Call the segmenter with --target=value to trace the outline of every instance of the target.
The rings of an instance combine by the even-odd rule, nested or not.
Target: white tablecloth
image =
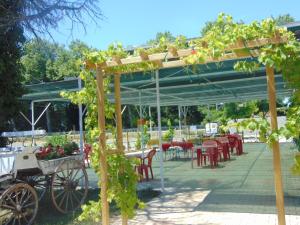
[[[143,152],[141,151],[137,151],[135,152],[131,152],[125,153],[126,156],[130,158],[135,157],[141,157],[143,156]],[[147,154],[151,151],[151,149],[147,149],[145,150],[144,151],[144,157],[148,155]]]
[[[12,171],[15,158],[16,153],[10,152],[3,152],[1,153],[0,154],[0,176],[3,175],[8,174]]]

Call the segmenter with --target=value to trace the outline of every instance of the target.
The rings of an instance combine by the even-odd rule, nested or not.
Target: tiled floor
[[[164,162],[164,173],[166,190],[165,194],[149,203],[147,208],[139,212],[136,218],[129,223],[132,224],[197,224],[224,225],[277,224],[276,209],[276,203],[273,178],[272,151],[267,149],[265,145],[256,143],[245,144],[245,153],[241,156],[233,156],[231,161],[220,163],[219,167],[215,169],[211,169],[208,167],[203,168],[195,166],[192,170],[190,160],[170,160]],[[300,225],[300,177],[296,177],[291,174],[290,169],[293,163],[293,157],[294,151],[291,147],[291,144],[281,144],[282,168],[285,200],[285,204],[287,224],[292,225]],[[154,161],[154,167],[155,181],[140,184],[141,187],[151,186],[155,188],[160,188],[159,169],[159,159]],[[118,224],[119,220],[114,223]]]

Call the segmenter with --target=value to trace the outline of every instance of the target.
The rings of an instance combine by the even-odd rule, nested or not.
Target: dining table
[[[196,152],[197,156],[197,161],[201,160],[201,157],[200,152],[203,153],[205,153],[207,148],[212,148],[215,146],[205,145],[206,146],[202,145],[196,145],[192,148],[191,155],[192,153],[191,158],[191,166],[192,170],[194,168],[193,164],[194,158],[194,152]]]
[[[194,152],[196,152],[197,156],[197,160],[200,160],[198,159],[199,155],[198,151],[205,151],[206,148],[204,146],[200,145],[196,145],[194,146],[193,147],[191,153],[191,166],[192,170],[194,168],[193,164],[194,160]]]
[[[147,156],[147,154],[153,149],[145,149],[144,151],[140,150],[138,151],[134,151],[125,153],[125,156],[129,158],[135,158],[133,157],[138,158],[142,158],[146,156]]]

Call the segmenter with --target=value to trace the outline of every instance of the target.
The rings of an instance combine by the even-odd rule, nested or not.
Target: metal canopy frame
[[[29,122],[32,128],[32,132],[34,133],[35,127],[36,124],[45,113],[51,104],[51,102],[70,102],[70,100],[61,97],[60,92],[64,90],[67,91],[77,91],[82,89],[82,80],[79,78],[73,78],[62,81],[28,85],[26,87],[28,91],[29,89],[29,93],[22,96],[21,100],[30,102],[31,114],[31,122],[21,111],[20,113],[24,118],[28,122]],[[78,104],[78,108],[79,112],[78,114],[79,122],[79,142],[80,151],[83,152],[84,143],[83,126],[83,116],[86,110],[86,106],[83,110],[82,104]],[[39,102],[48,102],[48,103],[42,112],[35,121],[34,104]],[[32,136],[32,145],[34,145],[34,136]]]
[[[181,68],[177,68],[177,70],[164,71],[160,71],[160,77],[159,81],[160,87],[161,106],[183,106],[202,105],[245,101],[255,99],[267,99],[267,91],[266,93],[267,82],[263,67],[254,74],[247,74],[230,70],[224,71],[225,68],[220,67],[217,71],[205,73],[186,71]],[[121,76],[121,99],[123,105],[135,105],[140,107],[140,103],[144,106],[156,107],[156,93],[155,82],[153,79],[154,72],[144,74],[140,73],[133,76],[127,75]],[[61,91],[78,91],[78,80],[74,79],[56,83],[59,85],[63,83],[66,86],[58,87],[54,91],[49,91],[49,87],[54,86],[56,82],[47,83],[26,87],[32,92],[22,96],[22,100],[37,102],[70,101],[59,96]],[[281,74],[275,74],[277,94],[280,97],[287,97],[291,94],[292,90],[286,87]],[[106,96],[114,104],[114,92]],[[165,72],[172,72],[171,76]],[[136,75],[141,78],[136,80]],[[115,85],[112,82],[111,87]]]

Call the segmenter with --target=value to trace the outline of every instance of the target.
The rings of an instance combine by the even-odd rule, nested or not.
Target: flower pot
[[[137,122],[138,127],[140,125],[145,125],[147,121],[144,119],[138,119]]]

